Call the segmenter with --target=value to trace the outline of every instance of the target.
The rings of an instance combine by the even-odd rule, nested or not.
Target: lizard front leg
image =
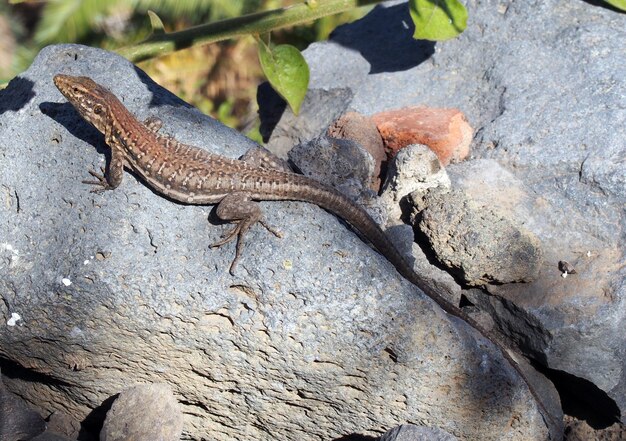
[[[101,167],[102,174],[90,169],[89,172],[97,180],[85,180],[81,183],[97,186],[90,191],[97,194],[107,190],[113,190],[119,186],[123,179],[123,172],[125,160],[123,151],[121,149],[114,141],[111,150],[111,159],[108,165],[108,169],[105,173],[105,169]]]
[[[243,192],[235,192],[229,194],[222,199],[217,206],[216,213],[220,219],[236,222],[236,226],[219,241],[210,245],[210,248],[219,247],[230,242],[236,238],[237,240],[235,257],[232,261],[229,272],[233,274],[243,249],[244,240],[244,236],[253,225],[258,222],[276,236],[281,238],[280,234],[267,225],[263,219],[263,213],[258,203],[252,200],[249,193]]]

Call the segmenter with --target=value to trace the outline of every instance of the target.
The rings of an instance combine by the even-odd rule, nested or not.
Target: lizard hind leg
[[[237,239],[235,257],[232,262],[229,270],[232,275],[242,254],[244,240],[244,236],[253,225],[258,222],[276,236],[281,237],[280,233],[269,227],[263,219],[263,213],[258,203],[251,200],[250,195],[244,192],[237,192],[229,194],[223,198],[217,206],[216,213],[219,218],[227,221],[236,222],[236,226],[218,241],[210,245],[211,248],[219,247]]]

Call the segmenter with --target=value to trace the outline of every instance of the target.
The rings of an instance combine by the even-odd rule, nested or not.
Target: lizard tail
[[[320,182],[304,176],[290,174],[291,182],[287,182],[280,192],[282,199],[298,200],[315,204],[348,222],[356,230],[381,254],[391,263],[401,275],[419,287],[424,284],[424,280],[413,271],[412,267],[378,224],[362,207],[337,190]]]

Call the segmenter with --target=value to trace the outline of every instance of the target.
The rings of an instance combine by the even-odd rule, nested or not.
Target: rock
[[[380,439],[380,441],[456,441],[458,438],[441,429],[437,428],[418,426],[411,424],[403,424],[392,429],[385,433]]]
[[[623,424],[615,423],[608,427],[603,429],[595,429],[584,421],[570,417],[566,417],[565,441],[587,441],[591,440],[606,441],[623,441],[626,437],[626,426]]]
[[[401,205],[406,206],[402,200],[413,192],[424,193],[429,189],[433,188],[450,189],[450,180],[436,155],[427,146],[415,145],[402,149],[391,161],[381,195],[381,199],[390,214],[390,218],[399,221],[402,216]]]
[[[29,441],[71,441],[76,438],[68,438],[64,436],[50,431],[47,431],[35,437],[30,439]]]
[[[338,188],[353,199],[368,198],[373,196],[370,188],[374,179],[376,166],[373,158],[362,146],[353,140],[332,138],[325,136],[321,136],[310,141],[296,146],[289,152],[289,158],[303,175],[309,176]]]
[[[402,148],[412,144],[423,144],[428,146],[438,157],[442,164],[446,166],[452,162],[460,162],[468,156],[473,135],[473,131],[460,110],[456,109],[445,109],[422,106],[420,107],[410,107],[380,112],[372,115],[372,119],[376,125],[383,139],[386,148],[395,154]]]
[[[47,430],[67,437],[67,438],[75,440],[77,439],[81,429],[80,423],[64,412],[60,411],[56,411],[47,418],[48,423],[47,426]]]
[[[32,409],[20,398],[6,389],[0,376],[0,440],[5,441],[18,441],[30,439],[44,431],[46,427],[44,419],[38,413]]]
[[[100,441],[178,441],[182,435],[183,423],[183,417],[180,407],[169,386],[165,384],[136,385],[121,392],[108,412],[100,436]]]
[[[164,121],[163,131],[181,140],[235,158],[256,144],[197,112],[157,86],[137,68],[114,54],[82,46],[62,45],[44,48],[30,68],[0,93],[0,139],[4,139],[0,152],[0,244],[11,244],[0,249],[0,313],[6,322],[14,311],[23,318],[0,334],[0,358],[17,361],[30,373],[43,375],[43,380],[26,383],[11,379],[11,388],[50,411],[62,409],[80,422],[104,401],[133,382],[165,382],[178,392],[185,417],[185,436],[195,439],[334,439],[354,432],[380,436],[380,427],[394,427],[398,421],[427,421],[464,439],[544,440],[549,432],[526,385],[493,345],[464,323],[445,314],[357,236],[326,211],[302,202],[262,203],[268,223],[280,229],[284,238],[276,238],[259,226],[251,230],[235,277],[227,273],[234,248],[208,249],[230,227],[207,224],[210,207],[179,205],[159,196],[129,173],[118,189],[97,196],[79,181],[88,178],[87,169],[104,164],[103,137],[81,120],[51,83],[54,73],[87,74],[116,93],[140,120],[156,114]]]
[[[374,161],[373,180],[371,187],[374,191],[378,191],[380,188],[381,165],[386,163],[387,158],[381,136],[376,126],[370,118],[355,112],[347,112],[338,119],[328,128],[327,135],[332,138],[353,140],[361,146],[370,154]]]
[[[429,192],[422,196],[421,202],[425,207],[419,217],[418,228],[427,239],[438,261],[452,273],[458,275],[464,284],[475,286],[491,283],[496,284],[527,282],[535,280],[542,264],[542,251],[538,239],[510,217],[486,204],[479,204],[460,191],[453,190],[449,192],[441,191]],[[421,196],[412,193],[413,201]]]
[[[588,380],[605,392],[615,389],[624,364],[622,353],[626,344],[626,336],[620,329],[625,307],[621,294],[623,279],[619,279],[620,270],[607,272],[616,262],[619,245],[612,239],[602,239],[600,231],[604,214],[589,216],[588,210],[565,197],[555,202],[549,194],[538,194],[526,179],[520,179],[493,159],[481,159],[447,168],[453,187],[467,194],[480,205],[492,205],[511,219],[515,219],[540,242],[544,263],[540,266],[533,282],[522,284],[487,285],[486,289],[492,294],[489,298],[468,293],[469,301],[494,314],[507,335],[520,340],[520,346],[524,352],[554,368]],[[559,261],[565,261],[577,271],[563,279]],[[607,399],[619,402],[620,395],[614,392]],[[598,225],[598,230],[588,231],[594,223]],[[599,370],[598,363],[605,368]]]
[[[310,45],[304,53],[311,68],[311,89],[348,89],[353,97],[348,109],[366,115],[413,106],[460,109],[475,130],[471,159],[446,167],[455,187],[468,192],[459,182],[472,178],[490,159],[518,183],[510,190],[511,179],[492,178],[484,172],[472,179],[475,187],[496,198],[491,205],[520,214],[514,219],[539,239],[545,257],[535,282],[522,284],[488,285],[481,290],[460,293],[470,302],[493,314],[493,322],[539,364],[593,383],[618,407],[620,420],[626,423],[626,335],[623,331],[623,318],[626,314],[626,255],[624,235],[626,196],[626,174],[624,170],[626,115],[623,92],[626,88],[626,59],[623,55],[623,43],[626,39],[626,16],[594,3],[548,0],[540,3],[513,2],[501,7],[490,2],[468,2],[469,26],[459,38],[437,44],[412,40],[411,19],[405,2],[381,4],[360,21],[336,29],[329,41]],[[416,260],[432,278],[436,275],[422,249],[416,245]],[[450,274],[439,270],[439,277],[453,299],[461,292],[450,285]],[[558,261],[570,262],[578,272],[564,279],[558,268]],[[397,30],[406,24],[408,28],[405,34]],[[597,407],[600,401],[593,401],[587,408]],[[574,381],[566,387],[577,388]]]

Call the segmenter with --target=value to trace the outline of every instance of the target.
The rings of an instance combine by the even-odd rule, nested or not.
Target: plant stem
[[[235,37],[252,34],[263,34],[282,27],[293,26],[317,19],[322,17],[339,13],[357,7],[381,2],[383,0],[318,0],[309,4],[303,3],[284,8],[256,13],[189,28],[181,31],[168,33],[154,34],[144,41],[135,45],[119,48],[116,52],[133,62],[137,62],[152,58],[197,45],[206,44]]]

